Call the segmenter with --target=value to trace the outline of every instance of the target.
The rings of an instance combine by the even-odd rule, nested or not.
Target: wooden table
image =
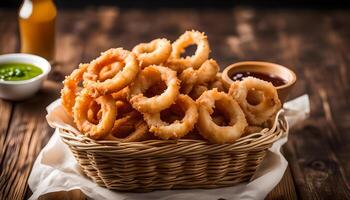
[[[283,179],[269,195],[267,199],[350,199],[350,189],[350,77],[350,12],[343,10],[326,11],[322,10],[256,9],[242,7],[222,10],[210,9],[201,10],[189,9],[158,9],[152,10],[130,9],[119,9],[115,7],[93,7],[76,10],[60,10],[57,25],[57,44],[56,63],[42,90],[33,98],[20,102],[0,101],[0,199],[22,199],[30,196],[27,180],[36,157],[54,131],[47,124],[45,118],[45,107],[59,96],[59,91],[63,77],[74,69],[78,63],[89,61],[108,48],[122,46],[130,50],[135,44],[160,37],[165,37],[173,40],[187,29],[197,29],[206,32],[209,37],[212,50],[211,56],[217,60],[222,68],[231,63],[244,60],[261,60],[275,62],[289,67],[295,71],[298,77],[298,81],[290,97],[291,98],[307,93],[311,101],[311,117],[290,131],[289,142],[284,147],[284,152],[290,164]],[[0,12],[0,53],[18,52],[19,48],[18,31],[15,10],[2,10]]]

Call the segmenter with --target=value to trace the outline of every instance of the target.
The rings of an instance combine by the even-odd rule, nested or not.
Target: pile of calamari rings
[[[192,30],[187,31],[172,43],[164,38],[138,44],[130,51],[120,48],[113,48],[103,52],[100,56],[89,63],[81,64],[63,82],[64,86],[61,92],[62,105],[67,114],[72,117],[77,129],[83,134],[95,140],[116,140],[122,142],[136,142],[148,140],[191,139],[198,139],[220,144],[233,142],[245,135],[260,131],[264,128],[271,126],[271,121],[282,106],[276,90],[271,83],[251,77],[233,83],[230,88],[225,88],[221,77],[220,68],[217,62],[209,57],[210,49],[207,37],[204,33]],[[193,55],[186,55],[186,48],[194,44],[197,48]]]

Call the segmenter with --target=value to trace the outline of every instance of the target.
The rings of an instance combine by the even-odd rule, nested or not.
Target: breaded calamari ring
[[[99,81],[104,81],[112,78],[123,69],[124,65],[122,62],[115,62],[102,68],[100,72],[99,73]]]
[[[213,116],[212,118],[214,123],[218,125],[219,126],[223,126],[227,125],[225,119],[225,117],[220,115],[216,115],[218,116]]]
[[[86,71],[88,67],[88,64],[79,64],[79,68],[74,70],[68,77],[67,75],[65,79],[63,82],[64,87],[61,91],[61,95],[62,103],[63,107],[68,114],[72,115],[73,105],[74,107],[76,97],[78,92],[79,84],[83,79],[83,75]]]
[[[244,114],[238,103],[230,96],[227,94],[222,92],[218,92],[216,88],[205,92],[196,100],[199,112],[198,122],[197,122],[196,126],[202,136],[207,139],[211,142],[220,144],[227,143],[232,143],[238,139],[242,135],[244,130],[247,125],[247,122]],[[215,108],[221,111],[228,119],[229,117],[229,122],[227,126],[220,126],[215,123],[210,115],[214,112],[215,105],[218,108]]]
[[[94,124],[98,124],[99,121],[102,117],[102,112],[101,107],[96,101],[92,101],[89,106],[87,113],[87,120],[92,123]]]
[[[198,118],[198,112],[196,104],[190,97],[186,95],[180,94],[176,100],[174,105],[178,105],[185,114],[183,118],[179,121],[180,120],[176,120],[170,124],[162,120],[161,119],[160,112],[151,114],[147,113],[144,113],[144,118],[150,128],[150,132],[153,132],[155,136],[165,140],[170,139],[178,139],[184,136],[193,129]]]
[[[242,133],[242,137],[255,133],[258,133],[262,131],[263,129],[263,127],[257,126],[247,126],[245,129],[243,135]]]
[[[135,127],[134,125],[143,119],[141,113],[133,109],[131,105],[127,102],[119,100],[117,100],[116,103],[117,116],[113,127],[110,132],[111,134],[120,135],[120,133],[129,133],[133,132]],[[87,118],[91,123],[98,124],[99,120],[101,120],[102,116],[102,112],[101,107],[96,103],[98,102],[94,101],[90,103],[90,106],[87,114]]]
[[[90,63],[86,73],[84,73],[84,85],[89,91],[91,96],[96,97],[101,95],[110,94],[118,91],[122,89],[131,83],[135,78],[140,70],[139,64],[135,54],[129,51],[125,50],[121,48],[113,48],[101,53],[101,56],[94,60]],[[126,63],[122,70],[118,72],[111,78],[101,81],[99,79],[99,75],[101,70],[105,67],[114,63],[119,62]]]
[[[196,140],[200,140],[202,141],[207,139],[203,138],[203,136],[199,134],[197,129],[195,128],[187,134],[182,138],[180,139],[185,139]]]
[[[152,65],[143,69],[139,74],[134,82],[130,87],[130,102],[135,109],[143,113],[157,113],[169,107],[174,103],[179,94],[179,81],[176,76],[176,72],[168,68],[161,66]],[[144,94],[151,86],[156,84],[161,81],[164,81],[167,87],[162,94],[150,97],[146,97]]]
[[[135,53],[139,61],[142,68],[146,67],[150,65],[158,65],[166,61],[168,58],[171,52],[171,45],[170,41],[164,38],[162,39],[155,39],[148,43],[141,43],[135,46],[132,51],[133,52]]]
[[[183,83],[190,84],[202,84],[213,81],[216,79],[216,75],[219,70],[219,66],[215,60],[211,59],[206,61],[197,69],[192,68],[188,68],[182,72],[179,76],[179,78]]]
[[[204,62],[208,59],[210,51],[208,40],[206,35],[197,31],[191,30],[193,31],[187,31],[178,38],[172,45],[172,51],[170,55],[166,65],[176,71],[180,72],[187,68],[191,67],[195,69],[199,68]],[[187,56],[184,58],[181,57],[181,55],[185,50],[185,48],[194,44],[198,45],[195,54],[191,56]]]
[[[188,95],[194,100],[198,99],[204,92],[208,90],[208,87],[205,85],[194,85],[192,89]]]
[[[247,77],[241,81],[237,81],[231,84],[229,91],[229,93],[233,98],[237,100],[245,114],[248,121],[250,125],[260,126],[274,115],[281,109],[281,105],[276,88],[269,82],[265,81],[252,77]]]
[[[123,101],[127,101],[128,96],[130,91],[129,87],[126,87],[121,90],[117,92],[111,94],[114,100],[119,101],[117,100]]]
[[[117,115],[116,120],[114,123],[114,125],[111,131],[112,134],[119,131],[120,127],[126,125],[126,124],[130,125],[130,123],[133,124],[142,119],[142,115],[131,106],[129,102],[121,101],[117,100],[116,103]]]
[[[73,117],[78,129],[87,136],[93,139],[99,139],[105,137],[111,130],[114,124],[116,117],[117,111],[114,99],[109,95],[101,96],[96,99],[90,96],[87,90],[83,89],[80,93],[80,95],[76,98],[76,102],[73,108]],[[102,112],[102,116],[98,124],[96,124],[89,122],[87,113],[90,105],[91,101],[96,101],[101,107]]]
[[[180,89],[182,93],[187,94],[191,91],[194,85],[201,85],[215,80],[216,79],[216,75],[219,70],[219,66],[215,60],[211,59],[206,61],[197,69],[198,70],[192,68],[188,68],[183,71],[179,76],[179,78],[181,82],[181,89]]]
[[[224,92],[228,92],[228,90],[226,88],[222,79],[222,72],[221,74],[220,72],[216,74],[216,77],[214,81],[209,83],[208,86],[209,89],[217,88],[219,90],[217,91]]]
[[[121,142],[131,142],[142,141],[147,139],[150,138],[150,134],[148,132],[148,127],[146,123],[143,119],[141,113],[133,109],[131,105],[128,102],[118,101],[117,100],[116,105],[118,111],[117,118],[112,129],[106,139],[110,139],[117,140]]]
[[[118,118],[127,118],[123,120],[128,120],[131,116],[135,116],[133,112],[137,112],[140,116],[142,115],[132,108],[132,107],[128,102],[124,101],[121,99],[113,99],[117,102],[115,102],[117,111],[117,117],[116,121],[120,120],[122,120]],[[90,104],[87,114],[88,117],[87,117],[90,122],[97,124],[97,122],[101,119],[102,115],[102,112],[101,107],[96,101],[92,101]],[[124,117],[126,116],[130,117],[128,118]]]
[[[141,120],[136,123],[135,123],[130,127],[126,127],[126,129],[125,130],[125,126],[120,128],[118,131],[118,132],[111,133],[104,138],[104,139],[111,140],[116,140],[122,142],[136,142],[143,141],[151,138],[149,137],[151,136],[148,131],[148,127],[146,123],[142,120]]]
[[[111,131],[112,134],[116,134],[122,131],[129,130],[124,128],[133,128],[134,124],[142,119],[143,118],[138,116],[139,113],[136,114],[137,111],[132,111],[132,112],[124,114],[123,116],[117,116],[118,120],[117,118],[115,122],[114,121],[114,125]]]

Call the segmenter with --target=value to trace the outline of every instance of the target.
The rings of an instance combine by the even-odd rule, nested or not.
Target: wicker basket
[[[205,188],[214,188],[230,186],[250,180],[265,155],[268,148],[280,137],[287,132],[288,126],[284,116],[280,115],[271,129],[265,129],[259,133],[252,134],[241,138],[234,143],[221,145],[217,144],[210,144],[205,141],[182,139],[177,141],[165,140],[152,140],[141,142],[135,142],[123,143],[116,141],[96,141],[79,134],[78,136],[72,132],[62,129],[59,131],[62,139],[69,147],[86,175],[92,179],[99,185],[111,189],[126,191],[149,191],[161,189],[182,189]]]

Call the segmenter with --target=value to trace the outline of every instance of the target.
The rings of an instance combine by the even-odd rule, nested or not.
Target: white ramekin
[[[0,80],[0,98],[11,100],[22,100],[27,98],[31,96],[37,92],[40,88],[43,82],[47,76],[51,69],[50,63],[45,59],[41,57],[35,55],[20,53],[15,53],[13,54],[8,54],[0,55],[0,64],[7,63],[25,63],[34,65],[42,69],[43,73],[33,78],[28,80],[18,81],[4,81]]]

